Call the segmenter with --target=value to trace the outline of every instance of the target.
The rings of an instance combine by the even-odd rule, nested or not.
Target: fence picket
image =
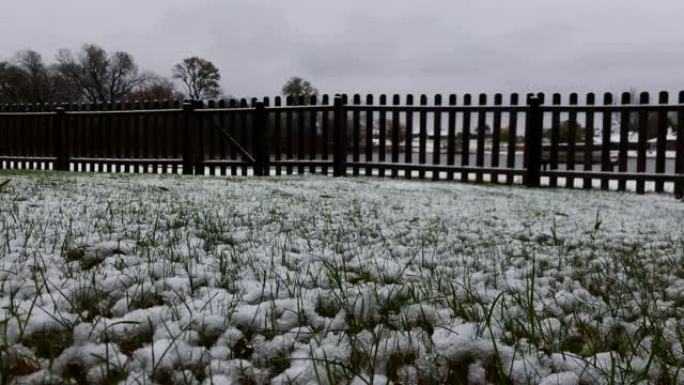
[[[108,142],[108,134],[107,127],[108,119],[106,123],[105,119],[102,115],[98,115],[94,124],[94,129],[92,133],[96,138],[97,147],[94,155],[106,153],[106,146]],[[107,173],[107,162],[99,159],[94,168],[95,172],[102,173]],[[93,106],[96,111],[106,111],[106,103],[97,103]]]
[[[601,156],[601,171],[606,172],[612,170],[611,158],[611,152],[612,116],[612,111],[606,107],[602,114],[602,133]],[[611,93],[604,93],[603,104],[605,106],[609,106],[613,104],[613,97]],[[609,179],[606,177],[601,177],[601,190],[609,190]]]
[[[28,163],[26,160],[27,152],[26,154],[27,142],[28,135],[20,135],[19,148],[19,156],[23,158],[20,162],[20,167],[24,170],[28,168]],[[19,128],[19,132],[23,133],[27,131],[27,119],[20,119],[18,123]],[[21,102],[18,106],[19,112],[26,112],[27,106]]]
[[[325,108],[321,113],[321,125],[322,137],[321,141],[322,149],[322,159],[324,163],[322,170],[323,175],[328,175],[329,169],[326,162],[329,158],[330,150],[330,133],[330,124],[329,111]],[[329,105],[329,95],[325,94],[322,98],[321,103],[324,107]]]
[[[10,169],[15,168],[11,158],[15,149],[14,143],[16,143],[15,138],[13,134],[13,122],[19,118],[8,114],[7,116],[3,117],[5,135],[4,138],[5,149],[2,154],[5,155],[9,158],[3,162],[5,168]],[[5,104],[3,108],[4,111],[9,113],[12,112],[12,108],[10,104]]]
[[[645,110],[640,110],[638,114],[638,135],[637,158],[637,173],[642,173],[646,171],[647,132],[648,128],[649,112]],[[641,194],[645,193],[645,185],[644,180],[638,180],[636,183],[636,190],[637,194]],[[644,105],[649,103],[649,94],[646,92],[641,92],[639,103]]]
[[[360,122],[361,118],[359,109],[355,109],[352,113],[352,159],[355,164],[353,167],[353,175],[358,177],[359,173],[359,168],[357,164],[360,160],[360,129],[361,131]],[[357,106],[361,105],[361,96],[358,94],[353,94],[353,104]]]
[[[211,112],[202,114],[202,128],[203,136],[202,153],[204,153],[204,159],[208,160],[212,160],[216,159],[216,145],[218,141],[217,128],[212,123],[217,116],[217,112]],[[208,166],[209,175],[219,175],[219,167],[214,164],[209,164]],[[215,109],[218,103],[214,100],[209,100],[207,106],[208,109]]]
[[[507,168],[511,169],[515,168],[515,158],[517,135],[517,120],[518,118],[516,109],[509,111],[509,127],[507,155]],[[519,96],[516,92],[510,95],[510,106],[517,106],[519,102]],[[509,173],[506,177],[506,183],[511,185],[514,181],[514,175]]]
[[[182,149],[183,160],[182,173],[185,175],[191,175],[193,172],[193,155],[192,136],[194,113],[195,105],[191,102],[185,102],[183,105],[183,144],[183,151]]]
[[[577,112],[574,110],[570,110],[568,121],[567,141],[566,164],[567,171],[575,171],[576,151],[577,127],[578,127],[577,118]],[[569,102],[570,106],[576,106],[578,103],[578,93],[571,93],[570,95]],[[566,178],[566,187],[574,188],[575,177],[571,175]]]
[[[309,173],[314,174],[316,170],[315,164],[312,162],[316,159],[317,149],[316,143],[317,141],[317,113],[315,110],[311,110],[308,112],[309,124],[310,137],[309,144],[309,159],[311,163],[309,167]],[[309,105],[316,106],[318,101],[316,95],[310,96]]]
[[[133,164],[135,168],[134,172],[139,173],[149,173],[149,165],[145,161],[153,152],[152,148],[155,144],[154,139],[154,132],[150,123],[153,115],[141,114],[139,118],[138,135],[139,146],[137,152],[137,157],[138,161]],[[153,107],[149,100],[144,100],[141,107],[145,110],[149,110]]]
[[[503,100],[502,94],[496,93],[494,97],[494,104],[495,108],[493,116],[492,139],[492,143],[490,163],[490,168],[496,169],[500,167],[499,159],[500,155],[501,120],[502,116],[500,108],[502,104]],[[491,174],[491,181],[495,183],[499,183],[499,175],[495,170]]]
[[[365,156],[364,158],[367,163],[373,162],[373,153],[374,147],[373,143],[374,133],[374,123],[373,119],[374,113],[372,108],[373,102],[373,95],[369,93],[366,97],[366,102],[367,108],[365,111],[366,117],[365,128]],[[369,165],[365,170],[365,175],[372,175],[372,169]]]
[[[427,124],[427,112],[423,109],[421,109],[419,115],[419,164],[423,166],[426,162],[426,158]],[[427,106],[427,96],[421,93],[420,98],[420,106]],[[425,177],[425,172],[422,167],[419,171],[419,178],[422,179]]]
[[[282,169],[280,164],[278,164],[282,159],[281,151],[282,131],[282,117],[280,109],[282,103],[280,95],[274,98],[274,105],[276,108],[273,113],[273,122],[272,147],[273,157],[276,163],[275,170],[276,177],[282,175]]]
[[[447,165],[452,167],[455,163],[455,157],[456,135],[456,112],[451,108],[448,113],[448,124],[447,145]],[[456,106],[457,101],[457,97],[454,93],[449,95],[448,105],[452,107]],[[452,169],[447,172],[447,180],[454,180],[454,173]]]
[[[381,165],[379,169],[379,176],[384,177],[385,175],[385,168],[384,164],[386,161],[386,157],[387,123],[386,113],[384,109],[382,109],[379,114],[379,149],[378,160]],[[385,106],[387,103],[387,96],[381,93],[379,101],[381,106]]]
[[[439,110],[436,110],[433,115],[433,154],[432,165],[438,166],[441,162],[441,129],[442,125],[441,118],[441,114]],[[438,94],[434,96],[434,106],[442,106],[442,96]],[[438,180],[440,175],[440,171],[432,170],[432,180]]]
[[[286,135],[287,139],[286,154],[286,160],[290,161],[294,158],[294,143],[293,120],[293,114],[292,110],[288,109],[285,114],[286,114]],[[286,96],[286,106],[291,106],[294,104],[294,100],[292,96]],[[286,167],[286,171],[287,175],[292,175],[293,169],[290,163],[288,163]]]
[[[83,123],[84,116],[80,115],[68,115],[66,118],[66,124],[70,127],[74,138],[74,142],[79,144],[79,148],[78,151],[74,150],[74,156],[82,156],[82,151],[80,148],[85,147],[86,141],[83,127]],[[46,139],[48,142],[48,152],[51,156],[56,157],[54,145],[57,139],[56,134],[55,122],[56,118],[51,116],[46,118],[46,128],[50,130],[50,133],[46,134]],[[76,103],[72,103],[67,105],[65,109],[71,112],[79,111],[80,104]],[[56,111],[57,106],[54,104],[50,104],[45,108],[51,111]],[[52,162],[52,169],[56,169],[57,164],[56,160]],[[77,170],[79,166],[78,162],[74,162],[74,169]]]
[[[298,134],[296,143],[297,155],[297,162],[298,160],[297,171],[298,175],[304,174],[304,165],[303,165],[306,143],[306,127],[305,111],[299,109],[296,114],[297,128],[297,132]],[[301,96],[296,99],[297,106],[302,106],[306,105],[305,96]]]
[[[584,142],[584,171],[591,171],[593,167],[594,131],[594,110],[587,110],[586,112]],[[586,96],[586,106],[592,106],[595,104],[595,95],[589,92]],[[592,179],[586,176],[583,180],[583,189],[589,189],[592,187]]]
[[[24,123],[23,119],[16,118],[14,122],[14,130],[16,137],[16,141],[17,145],[14,152],[18,159],[15,163],[17,168],[21,169],[25,169],[24,162],[22,158],[24,154],[23,153],[24,142],[25,136],[21,135],[24,130]],[[17,104],[13,105],[13,112],[23,112],[24,104]]]
[[[470,166],[470,141],[471,113],[467,108],[463,113],[462,138],[462,147],[461,166]],[[472,96],[469,94],[464,94],[464,100],[463,105],[466,107],[470,106],[472,102]],[[465,182],[469,181],[469,173],[466,171],[462,171],[461,176],[461,181]]]
[[[399,130],[400,118],[399,110],[395,108],[392,112],[391,141],[391,162],[395,164],[399,162],[399,138],[400,134]],[[392,100],[392,104],[397,107],[400,103],[400,97],[398,94],[394,94]],[[394,179],[398,176],[398,168],[394,167],[391,171],[391,175]]]
[[[665,172],[667,143],[668,117],[668,113],[665,109],[658,112],[657,119],[658,123],[657,128],[656,157],[655,166],[655,172],[658,174],[664,174]],[[666,105],[669,103],[669,94],[665,91],[659,92],[659,104]],[[664,184],[662,180],[655,181],[655,191],[661,194],[664,190]]]
[[[182,112],[173,115],[169,115],[169,122],[172,132],[176,134],[173,136],[171,152],[173,154],[173,158],[177,159],[182,157],[181,152],[181,141],[183,137],[182,131],[184,129],[181,125],[181,119],[180,119]],[[174,174],[178,174],[180,164],[176,161],[174,161],[171,166],[171,172]],[[182,108],[180,100],[173,100],[173,108],[176,109]]]
[[[476,162],[476,166],[480,168],[484,167],[484,155],[485,137],[486,115],[486,111],[482,110],[477,112],[477,139]],[[480,94],[478,100],[479,106],[486,106],[487,102],[487,94]],[[476,174],[476,183],[483,183],[483,172],[479,169]]]
[[[101,153],[101,140],[102,136],[99,129],[99,122],[100,116],[96,115],[91,115],[87,127],[89,138],[88,152],[91,159],[95,159],[95,154]],[[99,165],[96,160],[94,160],[87,163],[87,165],[89,172],[99,172]],[[91,111],[99,111],[97,104],[91,103],[86,107]]]
[[[122,160],[127,158],[126,149],[129,126],[132,118],[127,116],[117,116],[116,119],[111,119],[112,134],[117,138],[111,138],[111,148],[112,146],[111,158],[116,159],[113,165],[109,166],[112,172],[127,172],[125,164]],[[129,110],[135,108],[129,101],[125,103],[121,103],[120,108],[123,110]]]
[[[544,95],[540,94],[536,95],[532,94],[528,94],[527,102],[528,106],[526,117],[525,148],[524,157],[525,167],[524,184],[528,187],[540,187],[541,168],[543,135],[543,113],[541,106],[544,100]]]
[[[33,162],[29,159],[32,155],[32,145],[34,141],[33,130],[33,121],[30,117],[26,119],[23,119],[25,123],[23,131],[30,135],[22,135],[25,139],[23,152],[26,159],[24,164],[26,169],[31,170],[33,169]],[[24,105],[24,112],[33,112],[33,105],[30,103]]]
[[[42,157],[48,158],[52,156],[52,152],[49,146],[51,144],[49,132],[53,129],[51,125],[52,123],[52,117],[49,115],[44,115],[41,120],[42,130],[41,134],[42,140]],[[46,159],[43,163],[43,167],[42,170],[50,170],[50,161]],[[50,104],[46,103],[42,107],[44,112],[51,112],[52,110]],[[2,164],[2,160],[0,160],[0,169]],[[0,112],[2,107],[0,104]],[[0,149],[0,155],[2,152]],[[0,142],[2,139],[0,137]]]
[[[548,159],[548,165],[551,170],[558,170],[559,147],[560,133],[560,112],[557,110],[553,110],[551,118],[551,142]],[[554,93],[552,96],[552,106],[558,106],[561,104],[562,96],[558,93]],[[558,183],[558,179],[556,175],[552,175],[549,180],[550,187],[557,187]]]
[[[623,110],[620,115],[620,133],[619,156],[619,172],[626,173],[627,171],[628,157],[628,138],[630,126],[631,115],[629,110]],[[624,92],[621,97],[621,104],[628,105],[631,103],[631,94],[628,92]],[[626,180],[622,177],[618,183],[618,191],[626,191]]]
[[[105,115],[100,115],[98,123],[98,130],[100,131],[101,143],[100,141],[101,151],[106,152],[109,146],[109,142],[114,134],[116,119],[108,119]],[[125,146],[126,152],[125,158],[129,159],[135,157],[135,151],[138,144],[136,140],[132,140],[133,145]],[[100,171],[98,172],[109,173],[115,172],[113,170],[112,164],[106,161],[101,161],[98,167]],[[110,111],[114,108],[111,104],[111,102],[106,102],[98,105],[99,111]],[[135,135],[136,131],[136,124],[134,124],[128,128],[132,131],[131,135]],[[126,164],[122,163],[125,172],[131,172]],[[141,109],[137,105],[135,109]]]
[[[26,119],[28,122],[30,139],[28,145],[28,157],[35,157],[37,154],[37,147],[36,149],[38,134],[37,136],[37,131],[36,120],[35,116],[30,116]],[[26,112],[33,112],[37,111],[35,104],[29,104]],[[36,161],[29,161],[28,165],[30,170],[36,169]]]
[[[20,118],[16,117],[13,122],[13,130],[15,137],[16,142],[18,143],[18,146],[14,149],[13,154],[18,157],[22,157],[22,146],[23,136],[21,136],[22,128],[21,126],[22,122]],[[15,160],[14,163],[16,168],[23,169],[23,162],[20,160]],[[18,104],[13,104],[12,108],[14,112],[21,112],[21,106]]]
[[[344,107],[345,107],[347,101],[344,95],[336,95],[334,101],[334,126],[333,131],[334,151],[333,155],[334,159],[333,176],[346,176],[347,150],[346,133],[348,128],[347,115]]]
[[[232,135],[236,135],[237,127],[237,113],[234,111],[229,111],[226,116],[222,122],[227,124],[227,128],[228,132]],[[231,162],[230,171],[230,175],[234,176],[238,175],[237,158],[237,150],[232,143],[228,145],[229,154]],[[228,102],[228,106],[229,110],[238,108],[238,103],[236,99],[231,98]]]
[[[414,103],[414,97],[411,93],[406,96],[406,104],[407,108],[405,112],[405,119],[406,123],[405,128],[405,153],[404,164],[408,164],[412,163],[413,159],[413,144],[414,140],[413,119],[413,112],[411,109]],[[412,176],[412,170],[406,167],[404,168],[405,178],[410,179]]]

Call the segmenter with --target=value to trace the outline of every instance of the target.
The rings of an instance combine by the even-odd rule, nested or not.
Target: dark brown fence
[[[387,176],[397,178],[423,178],[540,186],[667,192],[681,196],[684,191],[684,91],[673,104],[663,91],[654,104],[644,92],[635,101],[630,93],[622,94],[618,102],[607,92],[598,104],[595,94],[587,94],[582,102],[574,92],[564,100],[556,93],[547,101],[544,94],[512,95],[484,95],[412,96],[361,95],[312,98],[214,101],[206,103],[152,102],[53,106],[10,105],[0,108],[0,169],[69,170],[83,172],[114,172],[246,175],[318,174]]]

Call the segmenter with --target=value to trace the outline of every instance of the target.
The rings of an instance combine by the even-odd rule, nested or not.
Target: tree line
[[[195,56],[187,57],[171,67],[171,79],[151,72],[141,69],[131,54],[124,51],[109,52],[102,47],[92,44],[84,44],[77,53],[67,49],[58,50],[53,63],[46,63],[40,53],[30,49],[17,52],[11,59],[0,61],[0,104],[84,103],[104,103],[137,100],[203,100],[230,97],[221,87],[221,76],[219,68],[209,60]],[[307,81],[298,77],[291,77],[282,88],[283,95],[296,97],[317,95],[318,91]]]

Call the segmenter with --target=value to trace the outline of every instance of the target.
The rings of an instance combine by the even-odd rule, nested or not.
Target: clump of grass
[[[116,343],[119,347],[120,351],[125,355],[130,356],[137,350],[147,344],[151,343],[153,340],[153,332],[150,330],[144,330],[142,331],[136,332],[129,334],[118,335],[111,338],[111,341]]]
[[[141,289],[134,291],[129,300],[128,305],[128,309],[132,310],[137,309],[145,309],[156,306],[162,305],[165,301],[158,291],[154,290],[146,290],[141,287]]]
[[[37,356],[44,358],[53,359],[57,357],[67,348],[73,344],[73,338],[72,331],[67,328],[58,328],[56,329],[46,329],[37,331],[26,336],[21,340],[22,344],[30,348],[35,352]]]

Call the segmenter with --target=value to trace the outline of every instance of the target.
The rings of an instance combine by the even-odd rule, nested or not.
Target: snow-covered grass
[[[285,384],[442,384],[571,384],[684,383],[684,225],[684,204],[668,196],[563,190],[529,190],[524,188],[353,178],[282,177],[262,179],[38,173],[0,173],[0,211],[0,382],[34,383]]]

